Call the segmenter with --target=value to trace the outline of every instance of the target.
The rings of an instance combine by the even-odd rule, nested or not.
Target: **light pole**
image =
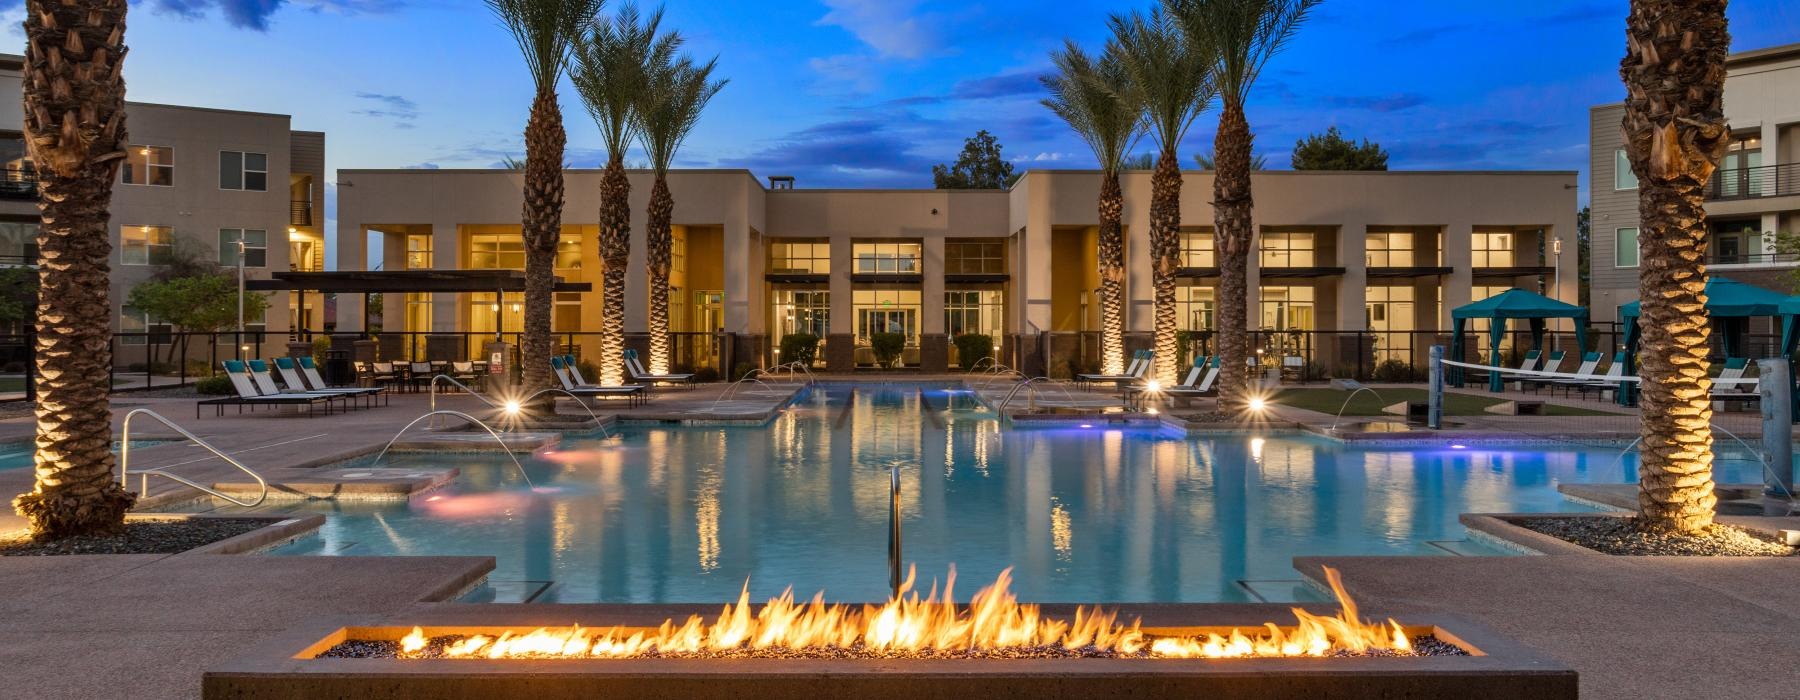
[[[240,231],[236,240],[237,252],[237,280],[238,284],[237,305],[237,332],[238,360],[243,361],[245,350],[244,338],[245,326],[244,320],[245,268],[245,248],[244,233]]]
[[[1554,300],[1560,301],[1559,295],[1560,291],[1560,256],[1562,252],[1561,237],[1557,236],[1551,240],[1551,249],[1553,260],[1553,285],[1550,296]],[[1553,348],[1560,350],[1560,338],[1553,335]]]

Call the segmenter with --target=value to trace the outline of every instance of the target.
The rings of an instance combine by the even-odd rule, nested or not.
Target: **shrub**
[[[595,382],[599,381],[599,367],[588,360],[577,360],[576,368],[583,378],[590,382]]]
[[[733,381],[741,380],[757,369],[754,365],[748,362],[739,362],[734,365],[732,373]]]
[[[994,341],[991,336],[984,334],[966,334],[955,337],[954,341],[958,351],[958,362],[960,367],[971,368],[989,358],[993,357],[994,347]]]
[[[712,367],[704,367],[694,372],[693,382],[708,383],[717,382],[720,378],[717,370]]]
[[[235,391],[229,378],[223,375],[219,375],[196,380],[193,385],[196,392],[203,395],[232,395]]]
[[[1378,364],[1374,369],[1373,376],[1376,381],[1387,382],[1407,382],[1413,379],[1411,367],[1406,363],[1397,359],[1388,359]]]
[[[331,348],[331,341],[329,337],[324,335],[314,336],[312,343],[312,349],[311,354],[315,364],[322,366],[325,361],[328,352]]]
[[[785,336],[781,339],[779,350],[780,361],[784,363],[793,362],[800,362],[809,367],[814,363],[820,340],[818,336],[808,333],[793,333]]]
[[[870,337],[871,348],[878,366],[885,369],[894,367],[898,362],[904,349],[906,337],[899,333],[872,333]]]

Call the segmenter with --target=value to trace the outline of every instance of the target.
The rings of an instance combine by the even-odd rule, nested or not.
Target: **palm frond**
[[[1068,124],[1089,146],[1103,170],[1110,174],[1121,169],[1124,155],[1134,147],[1144,132],[1142,95],[1128,76],[1118,56],[1106,54],[1096,60],[1070,39],[1062,50],[1052,52],[1051,57],[1057,71],[1041,79],[1051,96],[1040,102]]]
[[[490,9],[514,37],[526,61],[529,72],[538,90],[552,89],[568,66],[573,44],[586,33],[601,11],[604,0],[484,0]]]
[[[717,63],[716,57],[701,66],[684,57],[678,61],[662,66],[650,74],[635,111],[639,141],[650,160],[652,169],[659,175],[666,173],[682,143],[698,122],[708,103],[729,81],[710,79]]]
[[[627,3],[611,21],[597,21],[585,38],[575,44],[572,79],[589,112],[599,127],[611,158],[622,158],[626,150],[636,138],[640,122],[635,115],[636,108],[653,75],[671,65],[683,40],[677,32],[660,32],[663,9],[658,9],[646,17],[641,15],[634,4]]]
[[[1107,55],[1115,57],[1141,96],[1146,121],[1161,153],[1170,153],[1175,150],[1196,118],[1205,110],[1215,93],[1211,78],[1212,58],[1204,45],[1190,45],[1183,37],[1180,28],[1171,16],[1157,8],[1147,14],[1135,11],[1125,15],[1115,14],[1108,19],[1112,35],[1106,50]]]
[[[1213,80],[1221,99],[1240,108],[1268,60],[1281,51],[1310,13],[1322,0],[1161,0],[1168,15],[1176,18],[1186,41],[1212,57]]]

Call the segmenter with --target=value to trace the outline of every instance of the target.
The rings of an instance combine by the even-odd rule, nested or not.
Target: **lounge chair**
[[[304,389],[282,389],[275,380],[269,364],[263,360],[258,359],[247,361],[248,372],[254,385],[262,395],[268,396],[279,395],[307,395],[324,396],[331,399],[344,401],[347,406],[355,397],[346,394],[312,391]]]
[[[304,406],[310,418],[314,406],[323,403],[329,415],[331,397],[318,394],[277,393],[273,395],[266,395],[258,389],[244,363],[236,360],[222,362],[228,378],[237,395],[203,400],[196,402],[196,418],[200,418],[201,406],[210,405],[216,407],[216,415],[222,416],[224,405],[237,405],[241,414],[243,406],[251,406],[253,411],[256,406]]]
[[[1122,385],[1126,383],[1141,380],[1151,366],[1154,356],[1153,351],[1145,350],[1134,351],[1132,361],[1123,374],[1117,375],[1095,374],[1075,374],[1074,381],[1078,384],[1112,382]]]
[[[628,348],[624,353],[626,369],[628,374],[632,380],[648,384],[664,383],[675,384],[689,384],[695,375],[691,373],[675,373],[653,374],[646,371],[639,361],[637,351]],[[572,360],[572,356],[567,356]]]
[[[1549,387],[1554,395],[1555,386],[1569,382],[1582,382],[1589,381],[1594,378],[1594,372],[1602,356],[1600,352],[1588,352],[1583,354],[1581,363],[1573,373],[1578,376],[1574,378],[1530,378],[1522,380],[1522,384],[1529,385],[1534,393],[1540,388]],[[1557,361],[1560,366],[1560,360]]]
[[[1590,390],[1597,390],[1603,392],[1608,389],[1616,390],[1622,382],[1623,372],[1626,362],[1626,353],[1617,351],[1612,357],[1605,373],[1591,378],[1583,378],[1556,380],[1556,385],[1564,388],[1566,396],[1573,391],[1579,391],[1584,394]]]
[[[1501,370],[1502,382],[1523,381],[1531,376],[1519,372],[1551,371],[1560,364],[1562,355],[1558,352],[1551,354],[1555,358],[1553,363],[1544,360],[1542,353],[1535,349],[1526,353],[1517,369],[1513,371]]]
[[[1196,376],[1200,367],[1196,366],[1190,371],[1185,384],[1162,389],[1161,393],[1171,398],[1186,399],[1212,395],[1216,393],[1215,383],[1222,365],[1222,358],[1215,357],[1209,362],[1205,373],[1196,380]]]
[[[588,384],[577,381],[579,376],[576,371],[562,356],[551,356],[552,367],[564,390],[578,397],[604,397],[613,398],[622,397],[627,399],[634,405],[640,405],[647,400],[647,386],[641,385],[607,386]]]
[[[1759,390],[1760,376],[1752,381],[1744,381],[1749,366],[1747,358],[1727,358],[1725,365],[1718,376],[1714,378],[1714,386],[1709,398],[1715,402],[1744,401],[1754,401],[1760,398]]]
[[[357,387],[333,388],[325,386],[322,380],[313,383],[302,370],[300,362],[290,357],[277,357],[274,363],[283,381],[291,390],[303,393],[328,394],[335,394],[353,398],[361,398],[365,400],[365,405],[370,407],[374,406],[374,399],[379,396],[386,404],[386,391],[378,387]],[[312,374],[312,379],[317,379],[316,369]]]

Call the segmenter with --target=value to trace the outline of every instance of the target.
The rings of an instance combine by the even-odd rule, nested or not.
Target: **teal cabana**
[[[1515,288],[1453,310],[1451,315],[1454,329],[1451,342],[1453,357],[1458,361],[1466,361],[1463,356],[1466,322],[1471,319],[1489,319],[1489,357],[1498,363],[1499,349],[1509,321],[1520,320],[1528,321],[1533,338],[1533,349],[1541,349],[1547,319],[1572,318],[1576,330],[1578,347],[1585,348],[1589,312],[1587,308],[1563,302],[1532,292]],[[1503,390],[1503,381],[1500,371],[1489,372],[1489,389],[1496,392]],[[1453,383],[1461,385],[1461,371],[1452,372]]]
[[[1783,329],[1783,346],[1786,356],[1792,356],[1795,337],[1793,313],[1800,312],[1800,299],[1779,292],[1717,276],[1708,278],[1704,292],[1707,297],[1705,306],[1714,332],[1720,337],[1725,357],[1744,357],[1750,318],[1765,317],[1780,319]],[[1635,373],[1635,361],[1640,333],[1638,322],[1641,314],[1639,301],[1634,301],[1618,307],[1625,334],[1623,344],[1626,352],[1628,373]],[[1620,403],[1629,404],[1635,391],[1619,391]]]

